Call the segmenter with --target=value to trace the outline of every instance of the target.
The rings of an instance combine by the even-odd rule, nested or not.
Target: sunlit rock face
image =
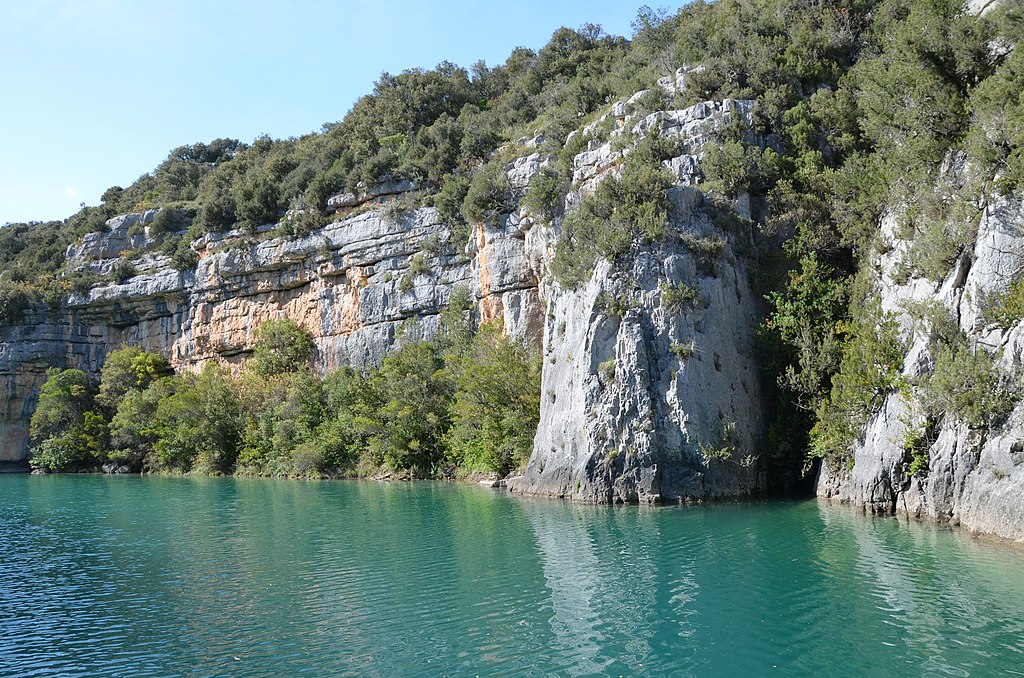
[[[1018,405],[1005,420],[983,430],[969,428],[951,412],[944,413],[927,444],[928,471],[910,475],[910,459],[903,445],[909,427],[921,424],[923,408],[921,389],[914,388],[889,395],[870,421],[853,454],[852,465],[824,464],[818,482],[818,496],[858,505],[875,512],[899,512],[963,525],[973,530],[1024,541],[1024,405]],[[899,265],[912,242],[900,239],[897,216],[889,215],[882,222],[883,253],[873,262],[882,309],[897,315],[908,348],[902,370],[909,383],[915,383],[933,367],[936,341],[928,326],[912,318],[911,310],[926,305],[946,313],[974,350],[992,353],[997,367],[1019,384],[1024,376],[1024,322],[1004,328],[986,319],[985,307],[993,297],[1005,292],[1024,268],[1024,202],[1018,197],[991,196],[981,215],[973,247],[966,248],[940,283],[913,276],[899,276]]]
[[[765,427],[752,336],[758,315],[743,254],[751,239],[741,219],[727,228],[716,224],[700,190],[700,158],[719,130],[751,115],[752,101],[706,102],[684,109],[630,115],[627,101],[616,103],[599,123],[608,132],[603,141],[592,141],[573,161],[574,186],[565,203],[571,207],[607,177],[615,175],[634,144],[649,134],[679,139],[681,154],[664,162],[674,179],[669,237],[623,262],[597,262],[591,277],[576,289],[565,289],[548,273],[561,228],[519,206],[466,229],[444,224],[433,207],[401,209],[414,186],[398,183],[331,198],[335,221],[302,237],[276,235],[275,226],[208,236],[192,243],[199,265],[187,271],[175,271],[149,234],[153,211],[111,219],[105,232],[88,236],[67,251],[70,265],[109,277],[121,259],[131,260],[135,274],[119,282],[100,283],[68,298],[59,309],[34,309],[0,337],[0,382],[7,394],[1,427],[4,459],[27,458],[27,424],[48,366],[76,367],[96,375],[108,351],[130,343],[166,355],[178,370],[194,370],[210,360],[238,366],[252,350],[255,329],[267,320],[290,316],[311,333],[317,350],[316,367],[325,372],[339,366],[376,364],[402,337],[434,337],[440,314],[457,287],[466,287],[476,301],[479,320],[502,322],[508,335],[535,345],[544,357],[541,421],[527,475],[511,484],[514,490],[594,502],[681,501],[748,496],[765,488],[759,460]],[[540,139],[525,139],[519,157],[505,167],[515,204],[523,199],[532,177],[554,159],[538,152]],[[660,84],[669,92],[683,85],[685,72]],[[622,299],[621,310],[608,308],[608,298]]]
[[[0,430],[0,460],[27,459],[27,426],[48,367],[78,367],[96,375],[108,350],[129,344],[165,354],[177,369],[194,370],[209,360],[238,365],[252,349],[254,332],[264,321],[290,316],[311,333],[317,349],[316,364],[322,372],[344,364],[361,365],[376,363],[395,345],[398,335],[432,338],[454,288],[464,286],[477,296],[481,317],[503,319],[508,334],[539,345],[543,323],[537,278],[526,257],[524,234],[510,215],[477,229],[470,244],[454,241],[450,227],[440,223],[433,207],[400,211],[380,208],[343,218],[301,238],[273,237],[269,229],[207,237],[193,244],[200,261],[194,270],[176,271],[166,257],[147,250],[145,231],[127,233],[131,225],[151,222],[150,213],[112,219],[105,234],[93,234],[68,252],[71,263],[106,275],[126,250],[142,253],[132,258],[137,274],[120,283],[103,283],[68,299],[60,309],[32,309],[17,326],[6,329],[0,337],[0,385],[5,394]]]
[[[671,502],[749,496],[765,489],[765,478],[758,460],[764,437],[763,406],[752,333],[759,319],[741,251],[750,242],[742,227],[731,233],[713,222],[699,184],[702,149],[734,116],[749,117],[750,101],[706,102],[680,111],[660,111],[635,120],[624,118],[608,143],[593,143],[574,160],[575,187],[566,200],[570,206],[619,169],[623,157],[614,138],[626,127],[637,140],[652,133],[680,139],[683,154],[664,162],[676,181],[668,238],[639,252],[629,263],[600,261],[590,277],[576,289],[564,289],[547,276],[540,287],[546,300],[541,418],[534,451],[524,476],[509,482],[515,492],[551,495],[589,502]],[[550,253],[557,236],[557,225],[531,234],[530,250]],[[613,105],[612,115],[627,108]]]

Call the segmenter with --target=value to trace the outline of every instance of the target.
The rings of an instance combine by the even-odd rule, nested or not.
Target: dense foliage
[[[446,324],[437,342],[406,342],[377,367],[362,372],[346,367],[321,378],[312,373],[313,345],[310,335],[289,318],[265,323],[257,329],[254,355],[237,375],[210,363],[199,374],[174,374],[161,356],[129,346],[108,354],[97,386],[80,369],[50,370],[31,423],[34,467],[55,470],[89,469],[108,463],[155,472],[235,473],[265,475],[349,475],[390,471],[422,477],[474,472],[506,474],[526,464],[537,423],[540,393],[538,360],[531,350],[507,338],[496,324],[473,325],[464,294],[457,294],[444,316]]]

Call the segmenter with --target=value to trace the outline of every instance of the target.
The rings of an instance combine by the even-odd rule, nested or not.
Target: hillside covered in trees
[[[898,260],[902,278],[941,282],[973,246],[980,217],[991,196],[1014,194],[1024,181],[1024,57],[1016,47],[1024,27],[1024,7],[1008,1],[977,15],[957,0],[723,0],[691,3],[673,13],[640,8],[631,39],[606,35],[598,26],[559,29],[541,49],[516,48],[503,65],[439,66],[384,75],[342,120],[300,139],[217,140],[175,148],[156,169],[62,222],[9,225],[0,230],[0,320],[15,327],[29,308],[60,306],[103,280],[101,274],[66,263],[66,248],[123,213],[158,210],[147,231],[177,270],[193,269],[199,257],[193,243],[211,234],[242,230],[261,237],[305,237],[333,219],[376,208],[364,198],[384,184],[412,187],[384,211],[433,206],[462,248],[479,226],[521,205],[556,231],[550,273],[562,290],[582,286],[602,260],[623,272],[636,254],[666,239],[675,206],[665,161],[691,151],[673,140],[619,133],[608,106],[623,100],[632,118],[707,102],[752,101],[751,116],[738,116],[700,151],[700,190],[717,225],[750,234],[744,254],[762,318],[757,340],[769,420],[760,462],[782,488],[819,458],[850,464],[866,423],[888,394],[917,387],[932,413],[906,445],[911,474],[925,473],[929,460],[922,442],[947,410],[978,431],[998,424],[1019,400],[1019,384],[984,351],[970,351],[959,329],[946,328],[926,374],[911,385],[901,371],[907,344],[892,313],[879,302],[874,260],[890,247],[880,231],[883,218],[894,218],[907,247]],[[229,377],[213,370],[171,386],[166,375],[140,381],[117,397],[104,394],[108,367],[97,388],[84,373],[74,384],[45,386],[41,404],[66,385],[97,400],[73,415],[82,432],[102,418],[101,438],[81,442],[76,453],[46,457],[70,422],[33,426],[40,466],[106,462],[107,435],[122,435],[119,450],[150,450],[133,461],[148,468],[295,473],[338,470],[372,447],[371,465],[432,475],[463,463],[504,475],[525,465],[540,392],[538,360],[485,325],[454,344],[443,336],[427,344],[411,344],[370,372],[339,372],[318,385],[274,381],[302,371],[283,366],[251,368],[266,380],[259,397],[275,399],[208,417],[238,423],[223,439],[190,444],[187,464],[167,456],[177,443],[132,440],[120,408],[142,407],[141,397],[198,402]],[[610,139],[628,152],[617,175],[584,196],[574,192],[575,158]],[[469,425],[479,413],[465,394],[480,392],[476,380],[528,396],[482,430]],[[422,407],[402,422],[369,422],[406,394],[403,378],[423,373],[416,397],[443,392],[445,406]],[[985,300],[993,321],[1009,328],[1024,317],[1021,271],[1006,291]],[[506,169],[532,152],[551,159],[522,193],[508,182]],[[680,309],[693,300],[693,288],[664,288]],[[106,278],[125,280],[136,272],[128,256]],[[689,244],[713,258],[724,245],[707,239]],[[377,432],[409,425],[406,439],[374,439]],[[317,421],[310,423],[303,397],[319,392]],[[377,399],[350,400],[353,379]],[[174,404],[152,402],[149,407],[173,419]],[[292,434],[275,452],[256,447]],[[682,86],[665,89],[658,79],[679,77]],[[340,439],[348,440],[343,456],[331,456]],[[496,376],[494,366],[523,366]],[[608,298],[608,313],[627,313]],[[945,325],[928,315],[935,334]],[[519,381],[501,386],[493,377]],[[686,345],[672,350],[682,360]]]

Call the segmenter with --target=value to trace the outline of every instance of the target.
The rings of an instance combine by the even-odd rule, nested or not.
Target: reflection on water
[[[1004,675],[1024,675],[1021,663],[1024,646],[1024,620],[1018,610],[1024,610],[1024,588],[1020,577],[1023,554],[1007,546],[981,541],[961,531],[933,524],[867,517],[846,509],[824,505],[819,508],[824,523],[839,534],[849,535],[857,550],[854,562],[864,586],[862,594],[884,627],[882,642],[896,655],[901,655],[908,669],[931,675],[966,676],[998,666]]]
[[[1024,664],[1024,553],[934,526],[867,517],[852,510],[809,502],[680,508],[592,507],[518,498],[479,488],[440,484],[312,483],[254,480],[0,476],[0,675],[278,675],[698,675],[1017,675]]]
[[[657,609],[659,538],[653,510],[588,507],[548,501],[523,501],[522,505],[534,534],[542,565],[551,611],[549,622],[553,637],[548,650],[552,666],[569,675],[630,674],[641,672],[653,651],[651,643],[651,613]]]

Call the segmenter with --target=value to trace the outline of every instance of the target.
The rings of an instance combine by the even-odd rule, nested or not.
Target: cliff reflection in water
[[[1015,674],[1024,666],[1024,554],[952,530],[865,516],[857,511],[810,502],[669,508],[584,506],[444,483],[307,482],[224,479],[0,475],[0,673],[41,675],[292,674],[333,675],[758,675],[778,671],[799,675]]]

